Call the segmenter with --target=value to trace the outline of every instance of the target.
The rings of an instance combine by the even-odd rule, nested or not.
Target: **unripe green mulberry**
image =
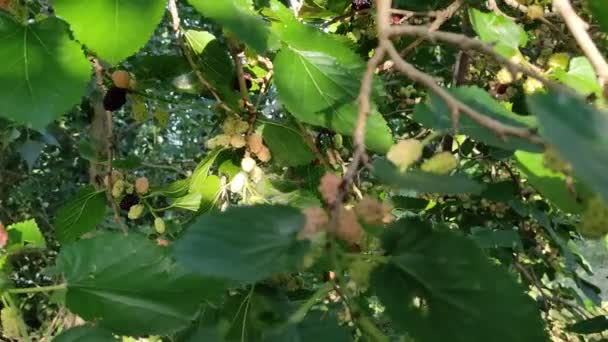
[[[14,308],[6,307],[1,310],[0,315],[2,326],[2,333],[4,337],[12,339],[18,339],[21,337],[19,331],[19,323],[18,312]]]
[[[530,78],[527,78],[523,85],[523,90],[526,95],[530,95],[539,91],[543,89],[543,87],[544,87],[542,83],[536,79],[532,78],[528,77]]]
[[[555,54],[551,55],[547,63],[547,66],[551,69],[559,69],[566,70],[568,67],[569,62],[570,58],[569,54],[565,53],[553,53]]]
[[[128,218],[132,220],[135,220],[141,217],[143,213],[145,207],[141,204],[139,204],[132,206],[129,210],[128,214]]]
[[[166,230],[166,228],[165,223],[163,219],[159,217],[156,217],[154,221],[154,225],[155,229],[158,234],[164,234]]]
[[[112,191],[112,195],[114,198],[118,198],[121,196],[125,189],[125,182],[122,180],[117,180],[113,185]]]
[[[448,152],[442,152],[437,154],[431,158],[427,160],[421,165],[421,169],[426,172],[437,174],[448,174],[457,167],[458,163],[456,159],[452,153]]]
[[[390,148],[387,154],[387,159],[395,165],[402,171],[404,171],[421,157],[423,148],[422,142],[414,139],[408,139],[399,142]]]
[[[343,136],[340,134],[335,134],[333,138],[334,146],[336,149],[340,149],[344,146],[343,143]]]

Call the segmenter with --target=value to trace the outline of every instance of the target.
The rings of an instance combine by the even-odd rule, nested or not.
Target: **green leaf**
[[[37,248],[42,249],[46,248],[46,242],[35,220],[31,219],[26,221],[21,222],[10,225],[6,228],[8,235],[8,243],[5,247],[8,253],[11,254],[17,253],[26,248]]]
[[[337,16],[343,14],[346,10],[350,4],[350,0],[303,0],[302,6],[298,12],[298,17],[305,19],[320,19],[324,18]]]
[[[65,331],[60,334],[53,339],[53,342],[77,342],[81,341],[94,342],[114,342],[119,340],[115,337],[107,330],[89,325],[81,325],[83,326],[78,326]]]
[[[590,12],[599,24],[604,33],[608,33],[608,8],[606,5],[605,0],[587,0],[590,10]]]
[[[566,181],[566,176],[562,173],[554,171],[545,167],[543,154],[538,154],[521,151],[515,152],[515,158],[517,162],[518,169],[525,177],[532,186],[559,208],[564,211],[572,213],[582,213],[585,207],[583,202],[579,200],[568,188]]]
[[[66,305],[73,312],[88,321],[96,321],[100,326],[119,334],[138,336],[152,334],[169,334],[191,323],[198,311],[203,300],[216,298],[223,290],[223,284],[217,280],[205,279],[187,272],[175,264],[168,255],[168,249],[157,245],[144,237],[135,234],[105,233],[90,239],[82,240],[64,247],[58,256],[57,267],[63,272],[67,284]]]
[[[189,177],[184,179],[180,179],[172,182],[164,186],[155,188],[152,189],[149,196],[164,196],[168,197],[175,198],[181,197],[187,194],[190,187],[191,180]]]
[[[201,203],[204,196],[200,193],[191,193],[184,196],[175,199],[175,200],[171,205],[172,208],[180,208],[192,211],[198,211],[201,206]]]
[[[0,44],[2,48],[0,52],[0,100],[1,105],[0,116],[37,129],[41,129],[66,112],[79,102],[91,77],[91,67],[79,45],[70,39],[66,23],[56,18],[48,18],[42,21],[23,26],[0,11]]]
[[[505,230],[491,229],[483,227],[473,227],[471,230],[471,236],[480,248],[510,248],[519,251],[523,251],[523,245],[519,233],[515,230]]]
[[[372,289],[385,306],[388,315],[399,329],[406,331],[415,341],[426,342],[452,341],[456,342],[483,341],[512,342],[547,341],[542,321],[536,305],[508,272],[490,261],[471,239],[448,231],[434,232],[428,222],[411,219],[397,222],[387,230],[383,238],[383,246],[390,256],[390,261],[373,271],[371,277]]]
[[[77,40],[93,51],[101,58],[113,65],[117,64],[140,50],[152,36],[156,28],[160,22],[165,12],[166,0],[91,0],[87,1],[55,0],[54,7],[56,14],[68,22]]]
[[[513,56],[520,51],[517,49],[526,45],[528,41],[528,36],[523,28],[512,20],[504,16],[493,13],[484,13],[472,8],[469,12],[471,23],[480,40],[486,43],[496,44],[495,50],[503,56],[508,58]]]
[[[196,54],[197,54],[201,72],[206,80],[221,94],[224,101],[236,108],[240,98],[238,93],[232,88],[235,80],[236,76],[232,60],[225,45],[218,40],[214,35],[206,31],[187,30],[185,33],[185,38]]]
[[[487,92],[482,89],[472,86],[446,89],[449,93],[462,102],[481,113],[505,124],[523,128],[535,129],[536,125],[534,118],[519,116],[508,110],[490,96]],[[519,149],[534,152],[541,152],[543,147],[531,143],[527,140],[515,137],[509,137],[504,140],[488,129],[482,126],[462,113],[459,120],[459,132],[477,140],[493,146],[509,150]],[[432,93],[427,101],[416,106],[414,112],[414,120],[429,128],[441,130],[446,132],[452,129],[451,112],[445,102]]]
[[[310,124],[328,128],[345,135],[352,135],[356,125],[357,115],[357,106],[355,102],[358,94],[361,75],[359,68],[348,67],[342,64],[335,58],[327,54],[316,51],[307,51],[290,48],[284,48],[274,58],[275,79],[280,101],[298,120]],[[393,143],[391,132],[385,120],[375,109],[367,121],[366,138],[366,143],[371,150],[382,153],[386,152]]]
[[[106,201],[106,196],[104,191],[97,191],[90,185],[80,189],[75,196],[60,208],[56,212],[53,226],[55,227],[55,235],[60,242],[65,243],[73,241],[77,239],[83,234],[95,230],[96,226],[102,221],[105,215]]]
[[[212,209],[217,202],[219,195],[221,191],[221,180],[218,176],[214,175],[210,175],[206,180],[205,184],[201,190],[201,210],[206,211]]]
[[[353,337],[352,333],[348,328],[341,326],[335,316],[319,311],[314,311],[307,314],[305,319],[297,325],[291,325],[281,332],[264,339],[264,342],[283,342],[287,341],[291,342],[302,341],[320,341],[343,342],[348,342],[353,341]]]
[[[563,158],[571,163],[576,175],[597,192],[602,195],[604,199],[608,201],[608,134],[608,113],[599,111],[583,99],[573,94],[552,92],[544,94],[536,94],[528,98],[528,108],[538,117],[541,128],[541,134],[546,142],[554,146]]]
[[[450,194],[466,193],[479,194],[483,191],[484,186],[462,174],[458,174],[450,176],[427,173],[417,170],[413,170],[402,173],[391,163],[384,159],[380,159],[373,163],[374,174],[380,182],[386,185],[403,190],[413,190],[419,192]]]
[[[600,333],[604,331],[608,330],[608,317],[601,315],[603,316],[598,316],[580,321],[568,327],[569,331],[579,334],[593,334]]]
[[[310,163],[315,157],[314,153],[306,143],[303,137],[299,131],[291,127],[276,123],[265,123],[263,131],[263,138],[270,149],[273,157],[278,164],[285,166],[297,166]]]
[[[257,206],[232,208],[223,213],[215,213],[201,216],[195,223],[191,225],[182,238],[175,243],[174,252],[178,262],[204,275],[246,282],[254,282],[265,278],[275,273],[292,271],[296,269],[308,247],[306,242],[296,240],[297,233],[304,226],[304,216],[297,210],[289,207],[261,205]]]
[[[203,15],[215,21],[223,26],[226,30],[230,31],[233,35],[247,44],[259,53],[263,53],[266,51],[269,32],[268,26],[264,20],[249,8],[247,1],[227,0],[218,1],[196,0],[187,0],[193,7]]]
[[[333,57],[340,65],[356,69],[359,77],[365,72],[366,66],[361,57],[354,51],[354,47],[349,40],[339,35],[331,35],[319,30],[313,26],[302,24],[299,20],[295,18],[292,10],[287,8],[277,0],[272,0],[270,4],[270,11],[269,15],[273,20],[273,32],[284,44],[293,49],[299,51],[313,51]]]
[[[575,57],[570,60],[569,69],[567,72],[562,69],[557,69],[553,75],[556,79],[585,96],[592,94],[600,95],[603,92],[597,81],[597,77],[592,65],[586,57]]]
[[[204,190],[206,181],[209,176],[209,172],[215,161],[219,155],[222,151],[222,149],[215,149],[208,154],[204,159],[199,162],[192,175],[189,187],[189,193],[202,193]]]
[[[30,172],[31,172],[43,150],[46,145],[42,142],[28,139],[27,141],[20,146],[17,150],[23,159],[26,163]]]

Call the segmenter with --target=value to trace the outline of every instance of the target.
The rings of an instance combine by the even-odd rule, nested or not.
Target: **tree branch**
[[[568,0],[553,0],[553,6],[555,11],[561,16],[583,52],[588,57],[596,72],[600,85],[604,88],[605,92],[608,88],[608,64],[586,30],[590,26],[578,16]]]
[[[446,21],[453,17],[456,12],[461,8],[464,3],[464,0],[456,0],[443,10],[437,12],[435,20],[431,24],[428,29],[431,31],[435,31],[439,29]],[[424,37],[419,37],[400,52],[400,55],[404,57],[404,58],[408,55],[419,45],[427,38]]]

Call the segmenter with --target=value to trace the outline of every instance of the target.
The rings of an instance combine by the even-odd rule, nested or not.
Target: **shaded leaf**
[[[53,342],[77,342],[81,341],[94,342],[109,342],[118,341],[118,338],[114,337],[111,332],[107,330],[89,325],[81,325],[64,331],[53,339]]]
[[[223,291],[223,284],[216,280],[206,279],[193,275],[174,264],[168,254],[169,250],[135,234],[105,233],[90,239],[82,240],[64,247],[58,257],[57,266],[64,274],[67,284],[66,305],[71,311],[89,321],[97,321],[100,326],[118,334],[137,336],[152,334],[168,334],[188,325],[195,317],[203,300],[216,298]]]
[[[353,341],[353,334],[347,327],[341,326],[335,316],[318,311],[314,311],[308,313],[303,321],[295,325],[290,325],[283,331],[266,338],[263,342],[290,342],[319,341],[346,342]]]
[[[270,149],[273,157],[278,164],[286,166],[297,166],[310,163],[315,157],[312,151],[305,141],[300,132],[293,128],[277,124],[265,123],[263,131],[263,136],[266,143]]]
[[[252,282],[263,279],[275,273],[292,271],[298,266],[307,248],[307,243],[295,240],[297,234],[304,224],[304,217],[298,210],[283,206],[258,205],[258,206],[232,208],[222,213],[213,213],[199,217],[175,244],[174,253],[178,262],[203,275],[247,282]]]
[[[518,169],[533,187],[554,204],[562,210],[573,213],[582,213],[585,207],[584,202],[576,197],[568,188],[566,181],[566,176],[562,173],[554,171],[545,167],[543,154],[530,153],[518,150],[515,154],[515,158],[517,162]]]
[[[447,194],[467,193],[478,194],[483,191],[484,186],[462,174],[458,174],[450,176],[427,173],[418,170],[414,170],[402,173],[393,165],[384,159],[380,159],[373,163],[374,174],[382,183],[403,190],[412,190],[420,192],[440,193]]]
[[[608,33],[608,8],[604,0],[586,0],[590,8],[590,11],[599,24],[604,33]]]
[[[398,221],[387,230],[383,238],[383,246],[390,256],[390,262],[374,270],[371,277],[372,288],[386,308],[386,312],[398,328],[407,332],[414,340],[422,342],[455,341],[500,341],[510,342],[547,341],[541,317],[534,302],[507,272],[491,262],[471,239],[448,231],[434,232],[429,224],[415,219]]]
[[[589,319],[583,320],[569,326],[568,325],[568,330],[575,333],[580,334],[589,334],[600,333],[608,329],[608,317],[601,315],[603,316],[597,316]]]
[[[45,146],[45,144],[39,141],[32,140],[28,140],[17,149],[22,158],[26,163],[30,172],[33,168],[35,164],[42,152]]]
[[[83,234],[94,230],[98,224],[102,221],[105,215],[106,201],[106,196],[104,191],[97,191],[90,185],[80,189],[76,195],[60,208],[56,212],[53,225],[55,229],[55,235],[60,242],[65,243],[76,240]]]
[[[236,75],[233,64],[226,46],[222,43],[213,35],[206,31],[186,30],[185,37],[192,49],[197,54],[201,72],[206,80],[210,82],[214,89],[222,95],[223,100],[232,105],[233,107],[238,108],[238,101],[240,98],[237,92],[232,88]],[[199,82],[196,78],[193,82]]]
[[[608,114],[600,111],[586,103],[584,99],[572,94],[551,92],[544,94],[536,94],[528,98],[528,104],[530,111],[538,117],[541,128],[541,134],[547,143],[555,147],[563,158],[571,163],[576,175],[596,191],[603,196],[604,200],[608,201],[608,134]]]
[[[534,118],[519,116],[507,110],[505,106],[497,102],[483,89],[472,86],[446,89],[454,97],[481,113],[505,124],[523,128],[533,129],[537,126]],[[508,137],[505,141],[490,130],[481,126],[467,116],[461,114],[459,121],[459,132],[479,141],[501,148],[509,150],[519,149],[534,152],[541,152],[543,147],[531,143],[527,140],[515,137]],[[428,100],[416,106],[414,112],[414,120],[429,128],[438,129],[447,132],[452,129],[451,112],[445,102],[432,93]]]
[[[91,67],[79,45],[70,39],[66,23],[56,18],[52,17],[24,26],[16,22],[6,14],[0,11],[0,40],[2,47],[0,54],[0,100],[1,105],[0,116],[37,129],[41,129],[66,112],[80,101],[91,75]]]
[[[523,245],[519,233],[515,230],[500,230],[481,227],[473,227],[471,230],[471,234],[474,241],[482,248],[511,248],[519,251],[523,251]]]
[[[166,0],[91,0],[87,1],[55,0],[54,5],[55,13],[69,23],[76,38],[103,59],[114,65],[139,51],[152,36],[156,28],[160,22],[165,12]]]
[[[232,0],[213,1],[201,0],[187,0],[191,5],[204,16],[214,20],[258,52],[259,53],[264,53],[267,47],[269,32],[268,26],[263,19],[255,14],[251,9],[247,8],[247,2]]]

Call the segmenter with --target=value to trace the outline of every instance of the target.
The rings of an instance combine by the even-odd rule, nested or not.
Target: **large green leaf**
[[[602,93],[602,89],[598,83],[596,74],[589,60],[585,57],[575,57],[570,60],[568,72],[562,69],[558,69],[554,72],[554,76],[560,81],[578,92],[583,96],[587,96],[591,94],[595,94],[599,95]]]
[[[387,230],[383,238],[383,246],[390,256],[390,261],[373,271],[371,277],[372,288],[386,308],[386,312],[393,320],[396,327],[406,331],[415,340],[421,342],[435,342],[448,341],[461,342],[479,341],[516,342],[547,341],[543,324],[536,306],[523,287],[517,284],[507,271],[492,263],[471,239],[448,231],[434,232],[428,223],[412,219],[397,222]]]
[[[306,143],[301,133],[294,128],[277,123],[266,123],[263,130],[263,136],[266,143],[270,149],[273,157],[279,165],[290,166],[297,166],[307,164],[315,158],[314,154],[310,148]]]
[[[581,213],[585,207],[582,201],[577,200],[576,196],[568,189],[565,175],[547,168],[544,164],[544,158],[543,154],[530,153],[518,150],[515,154],[515,158],[517,162],[518,169],[525,177],[531,185],[545,197],[562,210],[573,213]]]
[[[523,117],[513,113],[495,100],[485,90],[475,87],[460,87],[446,90],[452,95],[462,102],[481,113],[505,124],[519,127],[532,129],[536,127],[536,123],[533,117]],[[534,152],[538,152],[542,151],[542,147],[531,143],[527,140],[515,137],[508,137],[505,141],[488,129],[481,126],[475,121],[461,113],[459,121],[459,132],[487,144],[509,150],[519,149]],[[414,112],[414,120],[422,124],[426,127],[446,131],[452,130],[451,111],[445,103],[445,102],[432,93],[427,101],[416,106]]]
[[[523,27],[519,25],[507,17],[492,12],[486,13],[481,12],[472,8],[469,12],[469,16],[473,27],[481,41],[488,43],[495,44],[495,48],[497,52],[508,58],[519,52],[518,48],[526,45],[528,41],[528,37]]]
[[[77,342],[81,341],[94,342],[115,342],[119,341],[117,337],[114,337],[112,333],[104,329],[96,327],[89,325],[81,325],[83,326],[78,326],[65,331],[60,334],[53,339],[53,342]]]
[[[90,185],[79,190],[75,197],[70,200],[60,208],[56,212],[54,221],[55,235],[60,242],[65,243],[76,240],[83,234],[94,230],[98,224],[102,221],[105,215],[106,201],[105,191],[97,191]]]
[[[267,47],[269,32],[268,26],[264,20],[249,8],[250,4],[246,1],[238,0],[225,0],[219,1],[197,0],[189,0],[187,1],[203,15],[217,22],[241,40],[245,42],[259,53],[264,53]]]
[[[50,18],[24,26],[18,23],[0,11],[0,86],[0,116],[40,130],[55,119],[59,117],[80,101],[91,75],[91,67],[79,45],[70,39],[66,24],[57,18]]]
[[[606,33],[608,33],[608,6],[606,6],[605,0],[587,0],[587,2],[591,11],[590,11],[594,17],[600,25],[601,29]]]
[[[57,15],[68,22],[77,40],[93,51],[101,58],[114,65],[139,51],[152,36],[163,16],[166,4],[166,0],[90,0],[86,1],[72,0],[54,0],[54,8]]]
[[[546,141],[557,149],[562,157],[572,164],[575,174],[587,184],[608,200],[608,133],[608,113],[600,111],[588,103],[584,99],[572,94],[551,92],[543,94],[536,94],[528,98],[528,104],[530,111],[538,117],[541,128],[541,134]]]
[[[187,272],[175,264],[168,255],[168,249],[157,245],[144,237],[133,234],[126,236],[119,233],[106,233],[90,239],[82,240],[64,247],[59,254],[57,266],[64,274],[67,285],[66,304],[69,309],[86,320],[98,322],[100,326],[119,334],[138,336],[149,334],[168,334],[188,325],[196,315],[204,299],[215,299],[223,290],[223,284],[217,280],[205,279]]]
[[[280,101],[299,120],[310,124],[329,128],[346,135],[352,135],[356,125],[357,115],[356,99],[358,94],[361,75],[358,67],[350,68],[339,63],[337,59],[323,52],[299,50],[291,47],[286,47],[279,52],[274,59],[275,79]],[[367,121],[366,142],[370,149],[382,153],[386,152],[393,142],[390,130],[385,120],[375,109]]]
[[[176,242],[174,252],[177,261],[185,266],[204,275],[240,281],[255,281],[263,279],[275,273],[294,270],[299,264],[308,247],[306,243],[295,239],[297,234],[304,224],[303,215],[296,209],[283,206],[257,206],[232,208],[223,213],[215,213],[202,216],[192,224],[181,239]]]
[[[379,159],[373,164],[374,174],[378,179],[382,183],[398,189],[421,192],[451,194],[466,193],[479,194],[484,190],[484,186],[462,174],[458,174],[450,176],[446,175],[440,175],[423,172],[419,170],[411,170],[402,174],[395,166],[385,159]]]
[[[35,220],[31,219],[26,221],[21,222],[10,225],[6,228],[8,235],[8,243],[5,247],[9,254],[16,253],[26,248],[35,248],[42,249],[46,248],[46,242]]]

